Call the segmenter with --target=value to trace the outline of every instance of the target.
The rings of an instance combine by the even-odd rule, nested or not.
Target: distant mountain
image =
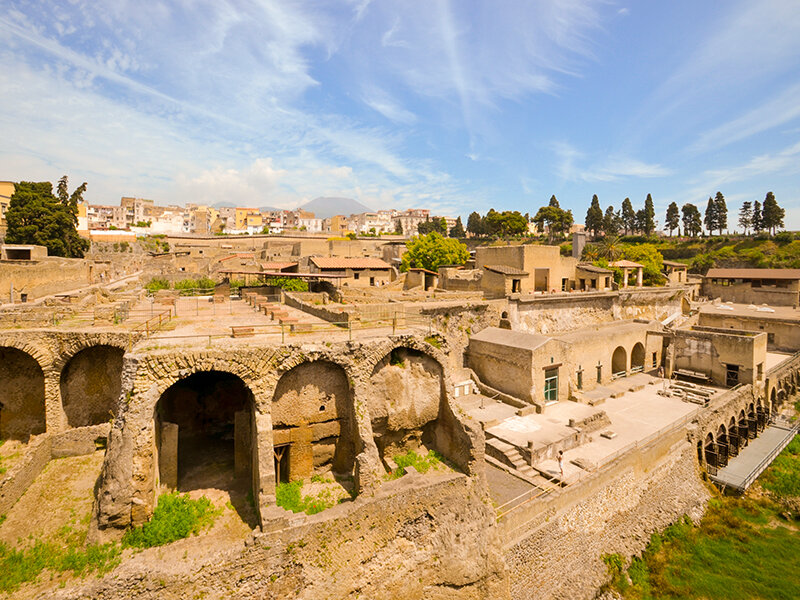
[[[365,212],[372,212],[372,209],[353,199],[336,197],[319,197],[308,202],[299,208],[314,213],[316,218],[328,218],[337,215],[344,215],[357,214]]]
[[[228,201],[221,201],[216,203],[211,206],[217,209],[225,207],[250,207],[248,206]],[[263,206],[261,207],[257,207],[259,211],[268,212],[273,212],[283,210],[278,208],[267,206]]]

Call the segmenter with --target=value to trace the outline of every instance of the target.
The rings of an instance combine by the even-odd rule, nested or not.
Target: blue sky
[[[165,203],[233,201],[241,205],[273,205],[291,208],[320,195],[353,197],[374,208],[426,206],[441,214],[455,215],[495,208],[534,213],[553,194],[582,221],[592,195],[618,208],[627,195],[637,208],[651,192],[661,222],[668,202],[704,204],[719,189],[727,197],[732,225],[742,200],[762,200],[770,189],[787,211],[787,226],[800,229],[800,9],[795,0],[628,2],[584,0],[318,1],[229,0],[128,2],[119,0],[40,2],[1,0],[0,23],[0,180],[54,180],[66,172],[74,184],[89,181],[87,197],[93,203],[117,203],[122,195],[144,196]]]

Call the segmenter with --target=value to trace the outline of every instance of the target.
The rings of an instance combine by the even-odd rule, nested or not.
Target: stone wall
[[[72,290],[90,284],[89,263],[81,259],[70,259],[54,257],[49,257],[40,261],[0,261],[0,301],[5,302],[19,302],[21,293],[27,294],[28,301],[44,296]],[[14,295],[13,300],[9,297],[12,284],[14,289]]]
[[[556,500],[531,523],[508,532],[501,526],[501,539],[506,540],[505,557],[509,575],[512,598],[522,600],[531,598],[577,600],[594,598],[600,586],[608,580],[607,568],[602,559],[602,554],[619,553],[628,558],[643,552],[652,533],[660,530],[687,514],[695,521],[702,516],[709,493],[701,482],[693,447],[683,439],[654,465],[643,468],[647,461],[638,464],[631,457],[597,478],[573,502]]]
[[[524,296],[509,300],[509,317],[514,329],[544,334],[550,334],[573,330],[601,323],[638,318],[651,319],[660,321],[681,310],[681,300],[688,292],[688,288],[668,287],[670,288],[647,288],[627,290],[615,292],[580,292],[535,296]]]
[[[254,535],[246,544],[198,556],[180,556],[180,549],[174,550],[174,560],[153,560],[166,549],[146,550],[103,578],[79,580],[66,589],[52,590],[49,597],[62,600],[98,598],[157,600],[164,598],[280,598],[304,600],[366,598],[373,600],[445,600],[509,600],[508,585],[492,510],[481,479],[458,474],[420,475],[412,471],[396,481],[388,482],[372,497],[361,497],[313,516],[293,515],[294,527]],[[276,507],[273,513],[289,515]]]

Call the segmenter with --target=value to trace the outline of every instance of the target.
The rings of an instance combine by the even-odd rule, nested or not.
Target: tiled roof
[[[501,274],[506,275],[529,275],[529,273],[523,270],[517,268],[504,265],[485,265],[484,268],[490,271]]]
[[[733,268],[729,269],[719,268],[713,268],[708,271],[705,278],[730,278],[753,279],[772,279],[795,280],[800,279],[800,269],[769,269],[747,268]]]
[[[663,265],[678,268],[688,268],[688,264],[673,261],[663,260]]]
[[[607,274],[612,273],[612,270],[597,266],[589,264],[582,263],[577,265],[577,268],[584,271],[592,273]]]
[[[610,266],[620,268],[643,268],[643,265],[632,261],[624,259],[610,263]]]
[[[254,253],[236,253],[220,259],[219,258],[219,262],[223,262],[231,259],[238,258],[245,258],[254,259]]]
[[[313,257],[310,259],[319,269],[390,269],[391,265],[380,259],[374,258],[340,258],[318,257]]]
[[[294,262],[267,262],[265,263],[259,263],[263,271],[270,271],[274,270],[276,271],[280,271],[284,269],[294,267],[298,264]]]

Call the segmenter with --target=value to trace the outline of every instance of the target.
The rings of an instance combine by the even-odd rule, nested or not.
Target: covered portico
[[[624,288],[629,287],[629,275],[632,270],[636,270],[636,287],[643,287],[643,273],[644,265],[628,260],[619,260],[614,262],[610,263],[610,267],[618,268],[623,271],[623,276],[622,287]]]

